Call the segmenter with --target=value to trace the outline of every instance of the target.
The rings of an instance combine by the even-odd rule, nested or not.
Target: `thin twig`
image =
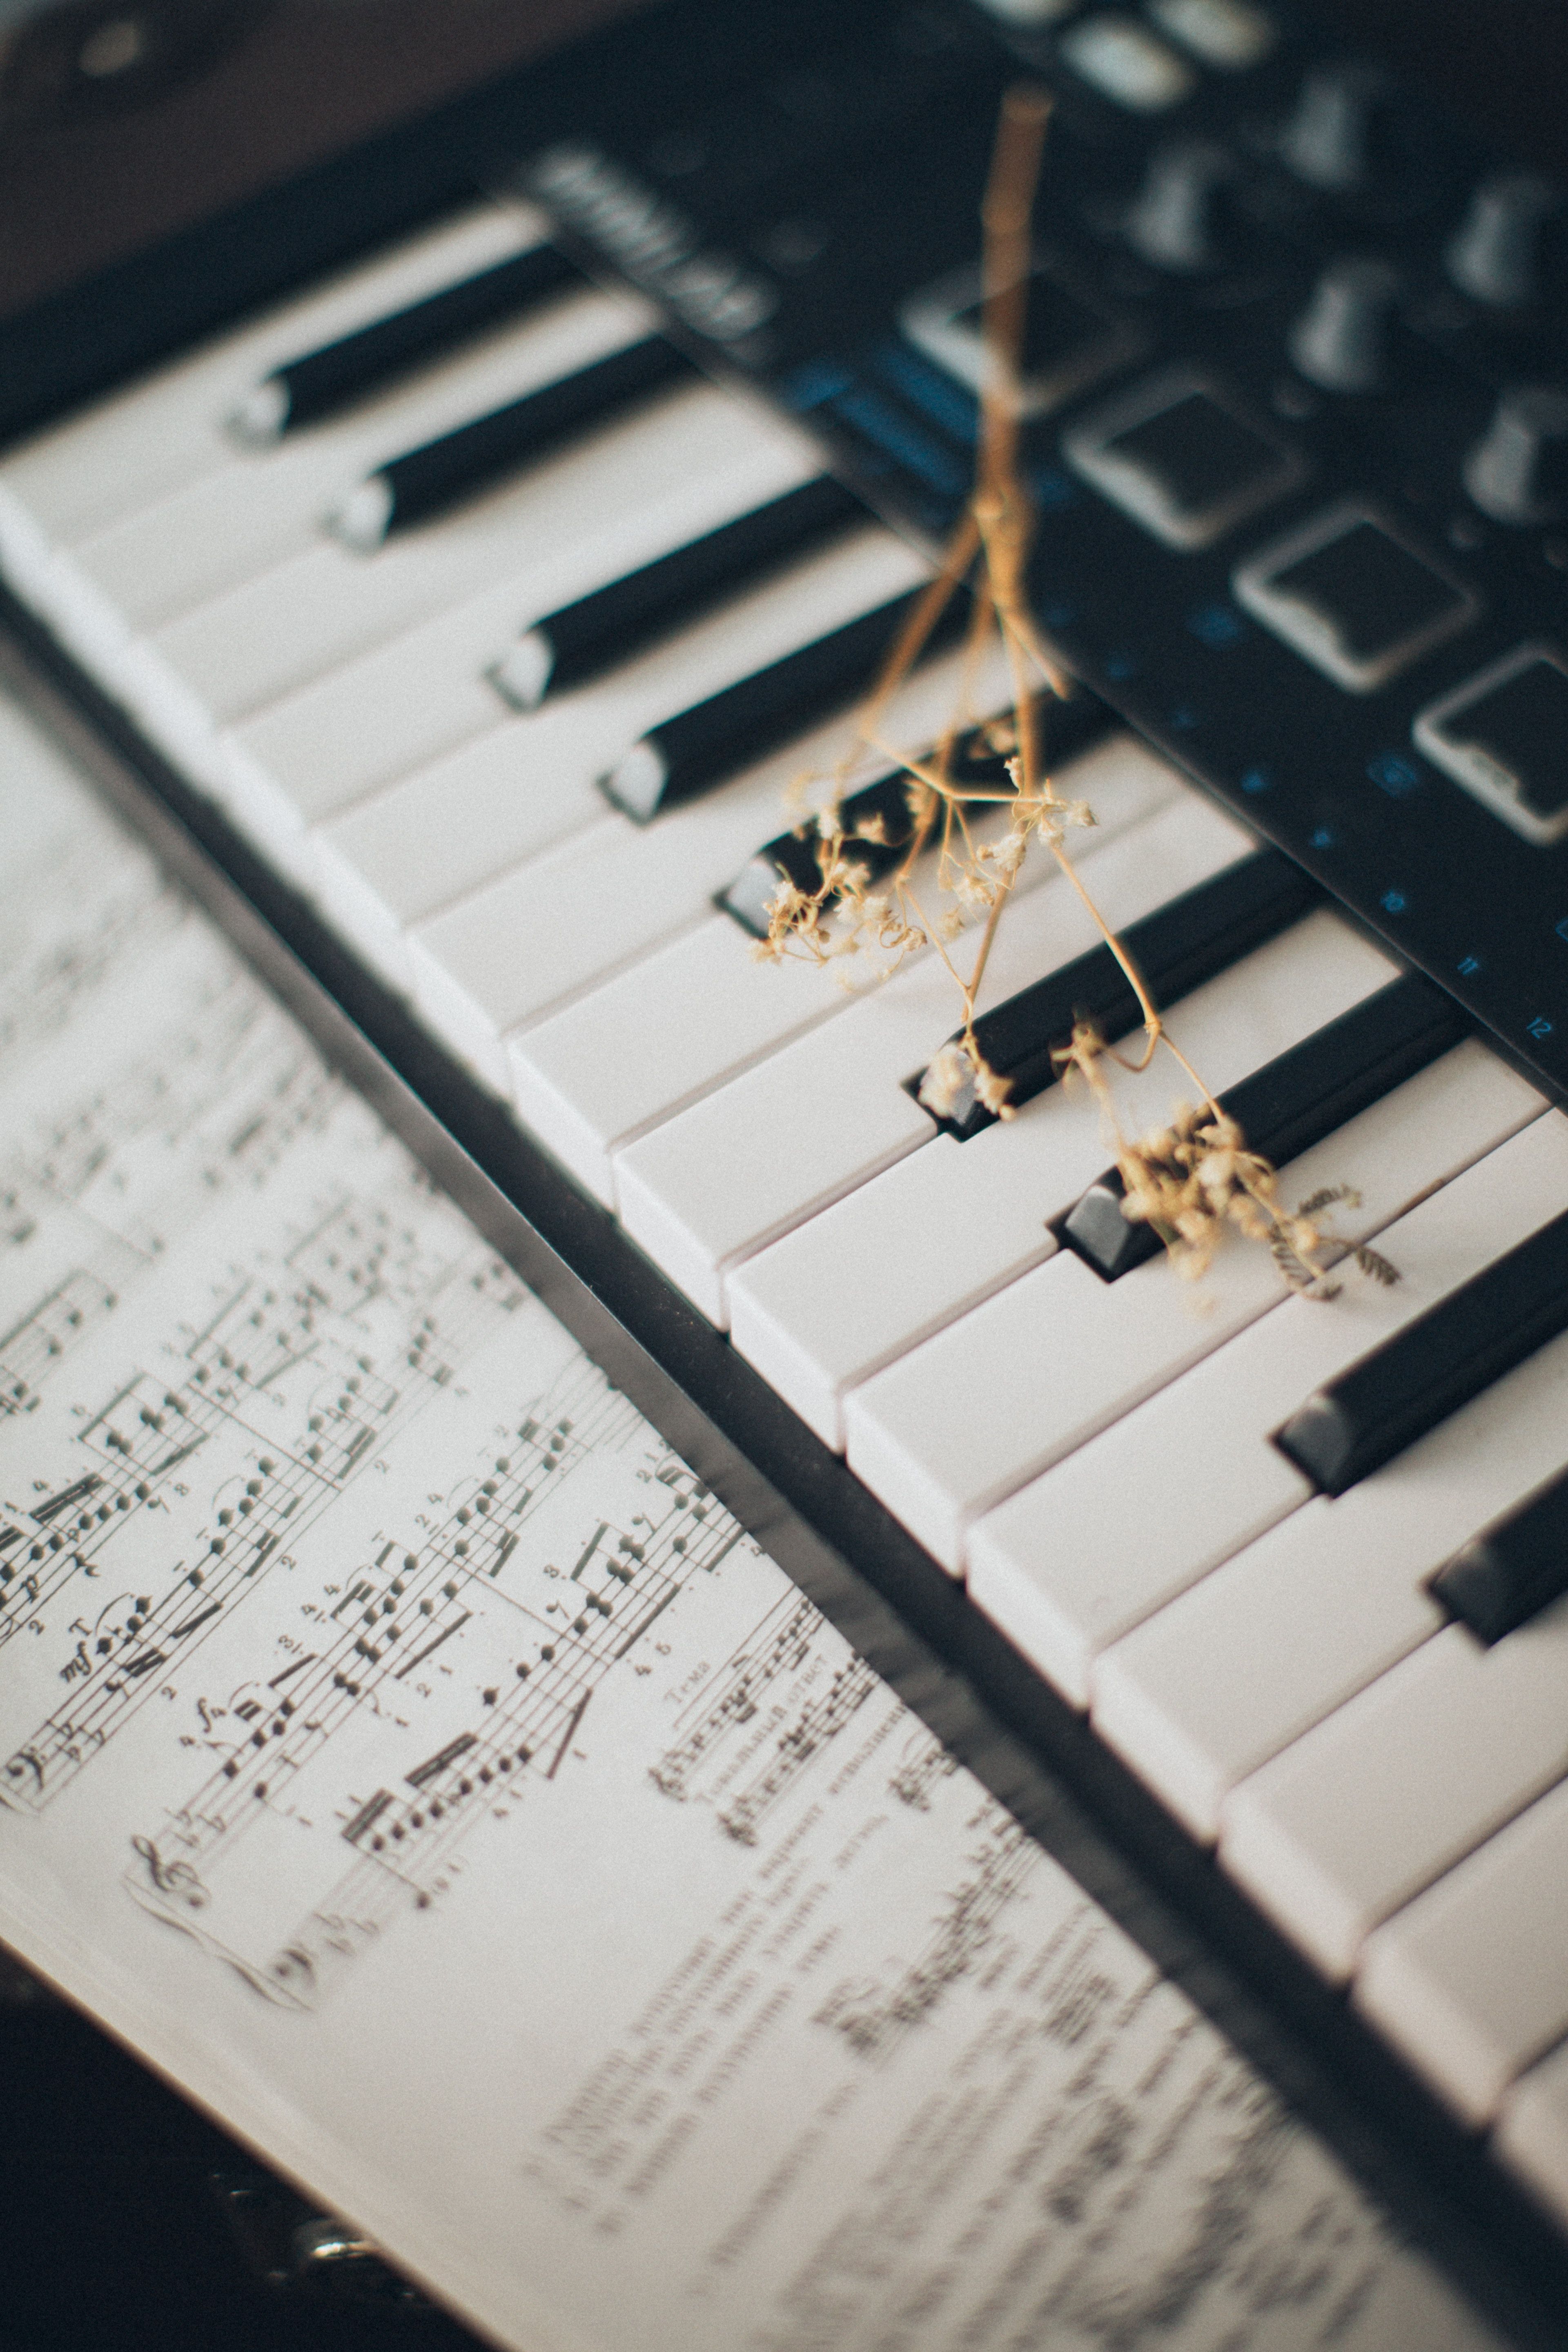
[[[1019,463],[1025,400],[1023,354],[1031,257],[1031,222],[1052,99],[1045,89],[1020,84],[1005,95],[983,205],[982,305],[984,352],[974,488],[931,583],[903,626],[857,720],[855,746],[893,760],[909,778],[910,834],[877,890],[847,852],[835,805],[818,817],[820,887],[810,893],[782,883],[763,955],[799,951],[817,962],[871,945],[898,956],[931,944],[961,993],[960,1043],[979,1099],[1005,1118],[1007,1082],[986,1066],[977,1039],[974,1013],[1000,924],[1036,835],[1043,841],[1133,992],[1142,1021],[1143,1046],[1135,1060],[1081,1025],[1058,1057],[1065,1076],[1077,1071],[1100,1101],[1123,1181],[1126,1214],[1154,1227],[1188,1274],[1204,1270],[1227,1223],[1267,1243],[1288,1282],[1320,1296],[1331,1295],[1318,1254],[1330,1244],[1311,1217],[1341,1187],[1289,1214],[1278,1201],[1276,1171],[1246,1141],[1167,1028],[1135,961],[1085,886],[1061,837],[1067,825],[1093,818],[1060,797],[1046,762],[1041,727],[1050,694],[1066,698],[1073,689],[1042,641],[1028,604],[1028,575],[1036,518]],[[931,756],[911,757],[889,740],[885,715],[955,594],[972,592],[955,708]],[[961,731],[973,721],[983,656],[998,646],[1010,689],[1010,790],[953,781],[952,760]],[[1139,1075],[1164,1045],[1202,1101],[1198,1111],[1181,1107],[1167,1128],[1134,1144],[1119,1125],[1107,1066]],[[967,979],[944,944],[963,921],[959,910],[932,923],[915,891],[915,870],[935,845],[936,887],[986,909]],[[1011,818],[1001,841],[984,844],[970,812],[1005,807]],[[1396,1278],[1385,1263],[1363,1249],[1361,1259],[1375,1280]],[[839,799],[855,760],[853,752],[835,773]]]

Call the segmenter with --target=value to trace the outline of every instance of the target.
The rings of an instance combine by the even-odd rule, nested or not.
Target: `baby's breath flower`
[[[1059,796],[1046,761],[1051,696],[1071,692],[1036,632],[1026,594],[1033,514],[1018,472],[1017,420],[1008,403],[1022,345],[996,346],[983,396],[975,488],[931,584],[872,692],[856,746],[829,774],[795,777],[788,792],[797,841],[809,845],[819,878],[811,888],[783,880],[769,909],[769,934],[752,952],[767,963],[792,957],[826,968],[848,993],[876,985],[936,940],[963,1002],[959,1038],[938,1050],[922,1077],[920,1099],[941,1118],[977,1104],[1002,1119],[1015,1116],[1011,1082],[986,1066],[975,1038],[974,1013],[993,940],[1031,853],[1042,852],[1068,871],[1090,914],[1096,909],[1075,875],[1066,839],[1096,821],[1087,800]],[[1100,1103],[1122,1183],[1124,1216],[1158,1234],[1181,1276],[1197,1280],[1229,1234],[1266,1244],[1289,1286],[1316,1298],[1334,1295],[1324,1264],[1341,1247],[1319,1214],[1348,1193],[1331,1187],[1290,1213],[1279,1199],[1278,1174],[1202,1087],[1109,926],[1095,915],[1107,945],[1120,961],[1142,1013],[1145,1052],[1119,1066],[1141,1070],[1162,1045],[1176,1057],[1202,1100],[1176,1104],[1167,1123],[1129,1141],[1116,1120],[1111,1073],[1120,1058],[1084,1024],[1054,1058],[1064,1082],[1087,1085]],[[860,753],[899,756],[882,736],[883,715],[945,606],[973,581],[977,592],[963,674],[967,683],[1002,653],[1015,673],[1026,658],[1046,685],[990,719],[961,709],[931,753],[907,761],[902,786],[910,831],[871,888],[871,862],[855,842],[891,849],[881,815],[844,825],[843,802]],[[1014,194],[985,218],[986,268],[998,283],[1015,284],[1024,267],[1000,219],[1028,223],[1047,101],[1041,94],[1005,110],[993,169]],[[1396,1281],[1396,1271],[1363,1243],[1353,1255],[1372,1280]],[[974,750],[1001,763],[1008,785],[999,789],[996,767],[983,768],[984,782],[963,782]],[[952,944],[972,925],[979,937],[970,970],[962,973]]]
[[[1011,1079],[998,1076],[983,1061],[974,1065],[974,1093],[982,1106],[1003,1120],[1012,1119],[1017,1114],[1009,1100],[1013,1083]]]
[[[952,1118],[962,1094],[967,1091],[973,1073],[968,1055],[961,1045],[951,1041],[940,1049],[926,1068],[919,1091],[919,1101],[938,1118]]]

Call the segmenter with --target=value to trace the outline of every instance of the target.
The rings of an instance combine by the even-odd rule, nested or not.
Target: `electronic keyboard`
[[[1162,1886],[1409,2139],[1433,2194],[1462,2195],[1560,2314],[1568,2299],[1568,202],[1284,7],[1255,0],[852,0],[718,12],[673,0],[0,328],[0,554],[11,630],[278,927],[443,1123],[801,1525],[882,1589],[1073,1786]],[[959,1011],[943,960],[928,948],[869,988],[753,953],[779,887],[812,877],[789,785],[841,760],[846,723],[966,506],[984,373],[976,217],[1001,94],[1021,78],[1052,92],[1022,373],[1022,469],[1037,514],[1030,593],[1073,694],[1042,707],[1057,790],[1094,813],[1073,856],[1197,1066],[1299,1202],[1334,1194],[1335,1298],[1291,1294],[1267,1250],[1227,1244],[1194,1295],[1127,1219],[1095,1102],[1058,1082],[1056,1055],[1086,1006],[1113,1037],[1141,1017],[1085,907],[1037,860],[996,934],[978,1024],[1015,1116],[921,1089]],[[964,677],[962,649],[934,642],[884,724],[913,753],[940,738]],[[900,761],[863,751],[843,780],[874,859],[894,856],[909,803]],[[1170,1115],[1169,1065],[1120,1090],[1132,1132]],[[1001,711],[1000,668],[968,682]]]

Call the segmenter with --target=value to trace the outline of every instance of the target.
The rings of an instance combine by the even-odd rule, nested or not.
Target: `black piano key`
[[[1274,1442],[1321,1493],[1337,1496],[1400,1452],[1568,1326],[1568,1213],[1563,1213],[1489,1266],[1310,1398],[1274,1434]]]
[[[1443,991],[1417,974],[1396,979],[1219,1096],[1220,1107],[1239,1127],[1248,1147],[1281,1167],[1447,1050],[1465,1032],[1464,1015]],[[1145,1223],[1130,1223],[1122,1213],[1123,1187],[1120,1171],[1112,1168],[1086,1191],[1060,1227],[1061,1239],[1109,1282],[1155,1255],[1163,1244],[1156,1230]]]
[[[756,938],[768,936],[770,907],[783,880],[813,894],[822,884],[816,828],[809,825],[768,841],[715,902]],[[838,813],[845,834],[857,837],[856,856],[874,882],[898,862],[908,844],[910,822],[908,792],[910,771],[900,768],[845,799]],[[1083,688],[1064,702],[1047,695],[1037,707],[1043,747],[1053,765],[1076,757],[1115,723],[1110,709]],[[963,734],[952,747],[948,774],[956,784],[995,789],[1010,788],[1006,761],[1011,755],[1011,722],[987,720]],[[862,829],[868,824],[874,837],[867,837]],[[998,724],[1006,731],[998,743]]]
[[[1428,1580],[1428,1588],[1451,1614],[1490,1645],[1568,1592],[1568,1471],[1563,1472],[1467,1544]]]
[[[336,414],[416,365],[424,363],[502,320],[519,315],[583,278],[575,267],[552,245],[542,244],[284,364],[261,380],[230,419],[230,429],[244,442],[266,446],[288,432]]]
[[[1298,919],[1321,895],[1311,879],[1279,852],[1260,848],[1121,931],[1121,938],[1157,1005],[1176,1000]],[[1089,1021],[1109,1043],[1140,1027],[1143,1017],[1137,998],[1109,947],[1101,945],[996,1006],[974,1024],[975,1044],[986,1066],[1011,1084],[1008,1104],[1017,1108],[1053,1084],[1058,1074],[1054,1055],[1069,1042],[1076,1022]],[[945,1087],[939,1124],[965,1140],[995,1119],[965,1080],[954,1097]],[[924,1072],[909,1084],[920,1099]],[[948,1043],[964,1053],[962,1031]]]
[[[770,908],[783,881],[789,881],[807,896],[820,887],[822,874],[816,851],[821,836],[812,822],[801,831],[783,834],[753,856],[733,883],[718,896],[717,904],[753,937],[765,940],[770,930]],[[854,838],[854,856],[874,883],[901,857],[910,837],[911,820],[908,793],[908,771],[898,770],[845,799],[838,813],[845,834]]]
[[[819,476],[676,549],[543,618],[524,633],[512,651],[487,673],[506,702],[520,709],[532,709],[551,692],[571,688],[630,657],[661,633],[688,624],[724,595],[749,584],[776,562],[869,515],[862,500],[829,476]]]
[[[328,521],[334,534],[360,551],[371,551],[394,531],[415,525],[505,473],[605,420],[612,412],[694,370],[663,337],[650,336],[390,461],[361,483]]]
[[[645,736],[598,782],[611,803],[640,824],[698,794],[808,726],[852,696],[869,688],[924,589],[920,587],[859,615],[677,715]],[[928,642],[928,649],[950,639],[963,625],[966,608],[954,597]]]

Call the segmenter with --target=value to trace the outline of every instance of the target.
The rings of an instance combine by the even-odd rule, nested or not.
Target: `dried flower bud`
[[[1016,1115],[1009,1101],[1013,1083],[1010,1078],[999,1076],[983,1063],[976,1067],[974,1076],[974,1090],[979,1102],[995,1116],[1008,1120]]]
[[[918,1094],[920,1103],[940,1119],[952,1118],[961,1096],[969,1092],[974,1075],[968,1054],[961,1045],[951,1042],[941,1048],[925,1071]]]

